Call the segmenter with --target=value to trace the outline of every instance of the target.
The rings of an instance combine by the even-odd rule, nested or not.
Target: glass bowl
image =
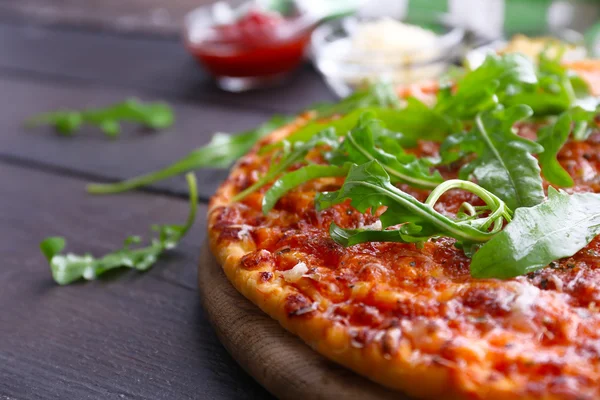
[[[403,22],[424,27],[435,32],[438,36],[427,45],[405,51],[377,50],[360,50],[353,46],[353,35],[361,23],[375,20],[370,18],[351,16],[325,23],[314,31],[311,38],[311,47],[314,63],[330,88],[340,97],[345,97],[357,88],[375,81],[386,81],[396,85],[407,85],[437,78],[444,74],[452,63],[460,59],[462,52],[462,43],[466,33],[463,29],[446,26],[442,17],[432,22],[420,23]]]
[[[218,86],[225,90],[236,92],[262,87],[271,86],[281,81],[303,61],[310,39],[310,34],[314,25],[304,14],[298,14],[288,17],[260,9],[254,4],[235,2],[220,2],[198,8],[185,15],[183,37],[186,48],[215,79]]]

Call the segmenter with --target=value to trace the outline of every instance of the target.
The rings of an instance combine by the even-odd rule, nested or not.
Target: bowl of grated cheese
[[[346,96],[357,88],[376,81],[386,81],[396,85],[406,85],[426,81],[440,77],[454,61],[460,59],[465,32],[459,28],[451,28],[437,22],[419,25],[407,23],[387,17],[374,19],[352,16],[329,22],[322,25],[313,32],[311,39],[311,47],[314,63],[332,90],[340,97]]]

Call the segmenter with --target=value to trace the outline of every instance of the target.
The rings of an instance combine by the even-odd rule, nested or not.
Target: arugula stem
[[[250,194],[259,189],[263,186],[269,181],[275,178],[276,174],[269,174],[265,175],[251,186],[238,193],[232,197],[231,202],[233,203],[238,202],[242,200]]]
[[[392,186],[393,190],[388,187],[379,187],[369,182],[361,182],[360,184],[371,188],[375,191],[384,191],[388,197],[402,204],[414,213],[424,218],[429,220],[436,225],[441,228],[452,233],[454,237],[472,241],[483,242],[487,241],[492,237],[491,233],[480,231],[467,225],[462,225],[458,222],[451,219],[433,210],[433,206],[427,203],[421,203],[413,197]]]
[[[459,212],[464,212],[468,213],[469,216],[473,217],[477,215],[477,212],[474,206],[473,207],[470,203],[464,202],[463,202],[459,208]]]
[[[182,238],[186,234],[193,225],[195,221],[197,212],[198,201],[198,197],[197,182],[195,174],[190,172],[185,175],[186,181],[188,185],[189,193],[189,203],[190,207],[189,214],[181,234]]]
[[[194,173],[187,173],[186,178],[189,188],[189,211],[187,219],[184,225],[156,225],[151,228],[159,234],[148,245],[143,247],[131,248],[132,245],[140,244],[141,240],[139,236],[129,236],[125,240],[122,248],[98,258],[94,257],[90,254],[78,255],[70,253],[61,254],[66,244],[65,238],[57,237],[46,238],[40,245],[41,250],[49,262],[53,278],[58,284],[63,285],[82,279],[91,280],[112,269],[126,267],[142,271],[148,270],[158,259],[164,251],[174,249],[194,224],[196,218],[198,199],[197,183]]]
[[[86,187],[88,193],[95,194],[115,194],[124,192],[154,183],[192,170],[198,168],[198,162],[193,154],[190,155],[161,170],[153,172],[131,179],[120,182],[105,184],[88,184]]]
[[[390,167],[384,163],[381,163],[381,166],[385,169],[388,174],[393,176],[403,182],[407,183],[411,185],[428,189],[434,189],[438,184],[438,182],[431,182],[410,176]],[[346,138],[362,155],[368,159],[372,160],[374,159],[373,155],[357,142],[353,134],[349,133]]]
[[[492,193],[473,182],[455,179],[446,181],[436,187],[430,194],[424,203],[433,208],[441,196],[449,190],[459,189],[468,191],[476,195],[484,201],[491,211],[490,215],[486,219],[487,221],[483,224],[482,229],[487,229],[493,222],[494,226],[491,232],[497,232],[503,227],[503,219],[510,223],[512,217],[512,213],[505,203]],[[475,211],[474,207],[467,203],[463,203],[462,207],[467,205]]]
[[[452,179],[439,184],[430,194],[424,203],[433,207],[444,193],[453,189],[460,189],[468,191],[475,194],[483,200],[488,206],[498,206],[501,202],[495,195],[483,188],[472,182],[458,179]]]
[[[258,190],[267,184],[274,179],[281,173],[288,169],[292,165],[296,162],[301,160],[304,155],[305,154],[301,153],[284,161],[268,172],[252,185],[237,194],[232,198],[231,202],[238,202],[242,200],[250,194]]]

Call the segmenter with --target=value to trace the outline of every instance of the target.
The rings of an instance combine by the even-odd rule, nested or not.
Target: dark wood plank
[[[148,92],[192,102],[207,101],[224,105],[241,105],[249,108],[277,112],[294,113],[317,101],[332,100],[333,96],[311,66],[302,67],[291,80],[280,87],[245,93],[227,93],[217,89],[210,79],[187,53],[178,39],[165,40],[135,36],[122,36],[93,32],[66,30],[8,24],[0,24],[0,74],[24,74],[31,78],[59,80],[74,80],[97,84],[143,89]]]
[[[145,32],[170,35],[177,34],[183,18],[187,12],[203,4],[212,3],[214,0],[181,0],[166,2],[159,0],[88,0],[84,1],[78,0],[0,0],[0,17],[8,19],[18,18],[45,24],[57,24],[90,28],[107,29],[128,32]]]
[[[176,399],[199,398],[222,399],[260,399],[270,397],[231,360],[217,340],[200,305],[196,288],[196,263],[205,228],[203,205],[196,225],[182,245],[145,274],[130,271],[94,282],[58,287],[51,280],[47,265],[36,246],[44,236],[56,234],[69,237],[69,250],[99,254],[115,247],[128,234],[145,232],[150,223],[184,221],[188,208],[184,201],[154,195],[130,194],[118,197],[88,197],[80,191],[81,181],[0,164],[0,238],[0,252],[4,257],[0,272],[0,304],[0,398],[35,399],[59,398],[64,399]]]
[[[21,124],[26,118],[36,113],[66,107],[86,107],[106,105],[133,95],[134,91],[101,89],[97,87],[83,87],[71,85],[61,85],[48,82],[43,84],[13,79],[0,79],[0,119],[3,123],[0,135],[0,155],[9,156],[32,162],[41,163],[40,167],[56,167],[86,175],[90,180],[94,177],[118,180],[155,170],[171,163],[184,156],[194,148],[206,144],[215,131],[235,132],[252,128],[268,118],[270,114],[262,112],[206,104],[172,103],[176,113],[176,123],[170,130],[159,132],[146,132],[134,126],[127,126],[121,138],[112,141],[94,127],[85,128],[74,137],[62,137],[54,133],[51,128],[43,127],[28,131]],[[200,194],[203,199],[208,199],[228,172],[221,170],[203,170],[197,174]],[[185,195],[188,191],[183,176],[156,184],[157,188]],[[149,100],[157,99],[143,96]],[[83,190],[83,185],[78,189]]]

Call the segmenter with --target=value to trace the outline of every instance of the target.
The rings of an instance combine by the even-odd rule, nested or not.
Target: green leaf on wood
[[[159,256],[166,250],[174,249],[195,222],[198,198],[196,180],[194,174],[190,173],[186,175],[190,193],[190,210],[187,221],[184,225],[167,225],[153,226],[153,230],[159,234],[153,239],[150,244],[144,247],[132,248],[132,245],[139,244],[141,240],[138,236],[130,236],[125,239],[123,248],[97,258],[90,254],[78,255],[70,253],[60,254],[64,248],[66,243],[64,238],[58,237],[50,237],[41,242],[40,249],[49,262],[53,278],[59,285],[65,285],[81,279],[93,280],[107,271],[117,268],[125,267],[143,271],[148,269],[157,261]]]

